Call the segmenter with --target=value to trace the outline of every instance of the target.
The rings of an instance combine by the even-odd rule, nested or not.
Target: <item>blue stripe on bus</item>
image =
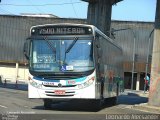
[[[72,79],[67,80],[65,81],[74,80],[76,82],[81,82],[85,80],[87,78],[85,77],[80,77],[82,78]],[[50,82],[51,82],[51,79],[44,79],[37,77],[33,77],[33,79],[41,81]],[[56,80],[52,79],[52,82],[60,82],[60,80]]]
[[[85,80],[86,78],[87,77],[83,77],[81,78],[73,79],[77,82],[81,82]]]
[[[37,77],[33,77],[33,79],[41,81],[50,82],[51,82],[51,79],[44,79]],[[60,82],[60,80],[56,80],[52,79],[52,82]]]

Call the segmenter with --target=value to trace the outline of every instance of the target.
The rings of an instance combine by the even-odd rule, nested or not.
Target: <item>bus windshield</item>
[[[52,72],[83,72],[88,71],[94,69],[93,54],[93,44],[92,40],[88,39],[81,39],[78,38],[74,39],[66,39],[46,40],[36,40],[36,39],[31,41],[31,49],[30,54],[31,52],[30,63],[30,70],[34,71],[35,72],[45,72],[43,73]]]

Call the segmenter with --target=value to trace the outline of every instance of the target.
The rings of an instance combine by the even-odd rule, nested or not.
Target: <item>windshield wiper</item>
[[[54,54],[55,53],[56,55],[56,50],[52,45],[50,41],[49,43],[49,40],[45,37],[44,39],[47,43],[49,47],[50,47]]]
[[[72,42],[65,52],[65,53],[69,53],[73,46],[74,46],[78,39],[78,37],[75,37],[74,41]]]

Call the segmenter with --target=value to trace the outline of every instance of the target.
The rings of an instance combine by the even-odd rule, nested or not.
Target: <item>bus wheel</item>
[[[42,100],[44,101],[44,108],[47,109],[51,109],[52,105],[52,100],[50,99],[46,99]]]
[[[90,100],[90,107],[92,110],[92,111],[96,112],[102,109],[103,103],[101,100]]]
[[[106,98],[105,100],[105,104],[111,106],[118,104],[117,103],[117,97],[113,97],[109,98]]]

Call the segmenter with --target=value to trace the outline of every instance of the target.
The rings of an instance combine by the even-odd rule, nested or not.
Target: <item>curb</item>
[[[143,111],[148,112],[155,114],[160,114],[160,107],[152,106],[148,105],[148,103],[142,103],[144,104],[134,105],[132,108],[134,109]]]

